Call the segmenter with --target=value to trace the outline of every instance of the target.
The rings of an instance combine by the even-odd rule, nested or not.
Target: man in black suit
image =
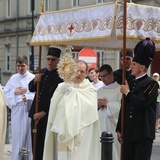
[[[155,52],[155,43],[148,38],[145,40],[139,42],[136,46],[134,50],[135,55],[131,67],[131,73],[135,76],[135,80],[134,80],[129,83],[126,81],[124,85],[121,85],[121,93],[125,95],[124,116],[124,133],[122,138],[121,133],[121,112],[120,112],[116,130],[118,139],[122,145],[123,149],[123,160],[150,160],[152,149],[153,140],[155,139],[155,133],[156,111],[156,101],[158,93],[158,83],[147,75],[147,69],[153,59]]]
[[[50,100],[53,94],[59,83],[60,83],[63,81],[59,76],[57,70],[57,64],[58,64],[61,51],[60,49],[56,48],[50,47],[48,52],[47,59],[47,67],[42,69],[40,74],[36,74],[34,79],[29,83],[29,88],[30,92],[36,92],[37,84],[38,80],[40,83],[40,91],[38,99],[38,112],[36,113],[35,114],[36,97],[36,95],[34,99],[29,114],[32,120],[31,127],[33,131],[34,125],[35,122],[37,125],[37,129],[36,152],[36,156],[35,156],[37,160],[42,160],[43,156],[43,152],[45,136],[47,123],[48,117],[49,108],[50,104]],[[35,134],[32,134],[32,144],[33,142],[33,135]]]
[[[134,76],[132,75],[131,74],[131,65],[133,58],[133,52],[132,50],[128,50],[126,51],[126,55],[124,58],[123,53],[123,49],[121,52],[121,63],[123,67],[123,60],[125,57],[125,64],[126,78],[128,82],[132,80],[133,78],[134,80]],[[123,72],[122,74],[122,69],[119,69],[113,72],[114,74],[114,79],[118,84],[122,84],[122,78]]]

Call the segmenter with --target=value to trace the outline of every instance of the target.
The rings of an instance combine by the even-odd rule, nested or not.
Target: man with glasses
[[[113,160],[119,160],[120,158],[120,146],[117,140],[117,136],[115,131],[119,113],[120,108],[121,104],[121,99],[122,95],[120,92],[120,86],[115,80],[114,82],[114,77],[112,69],[110,65],[106,64],[101,66],[99,71],[99,75],[102,81],[105,85],[99,89],[98,89],[97,93],[98,101],[98,110],[101,132],[108,131],[110,131],[113,135],[114,139],[113,148]]]
[[[28,71],[29,65],[28,66],[28,61],[26,56],[19,56],[16,61],[16,65],[17,67],[18,73],[14,74],[8,81],[4,88],[4,92],[6,103],[6,104],[11,110],[11,117],[12,137],[12,152],[11,157],[12,155],[12,160],[21,160],[23,155],[22,150],[27,152],[26,153],[26,160],[32,160],[32,156],[31,133],[30,135],[31,130],[30,125],[31,127],[31,120],[28,116],[29,110],[31,106],[33,98],[34,98],[34,93],[31,93],[28,88],[28,84],[34,77],[34,75]]]
[[[38,124],[37,125],[37,131],[36,150],[36,154],[35,156],[37,160],[42,160],[43,154],[44,142],[46,129],[48,117],[49,108],[50,104],[50,100],[56,88],[57,88],[58,84],[62,82],[62,80],[59,76],[57,70],[57,65],[59,61],[60,53],[61,55],[61,50],[58,48],[53,47],[49,47],[49,48],[46,60],[47,60],[47,67],[42,69],[40,74],[36,74],[34,79],[29,83],[29,90],[32,92],[36,92],[37,88],[37,82],[41,83],[40,84],[40,91],[38,99],[38,113],[35,113],[36,99],[36,95],[33,102],[31,108],[29,115],[31,117],[32,121],[32,125],[31,127],[33,132],[34,127],[34,123]],[[34,135],[32,132],[32,143]]]
[[[125,57],[125,66],[126,74],[126,78],[128,82],[134,79],[134,77],[135,76],[131,75],[131,65],[133,57],[133,52],[131,50],[127,50],[126,55],[126,57],[123,56],[123,49],[121,52],[121,64],[123,67],[123,61]],[[114,71],[114,75],[115,81],[117,81],[118,84],[122,84],[122,74],[123,76],[122,71],[122,69],[117,69],[119,70]]]

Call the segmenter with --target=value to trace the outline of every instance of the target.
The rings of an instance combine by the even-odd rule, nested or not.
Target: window
[[[78,58],[78,52],[80,51],[73,51],[72,54],[74,59],[77,60]]]
[[[104,61],[103,56],[105,55],[105,51],[103,50],[96,50],[98,59],[97,66],[100,67],[104,64],[103,59]]]
[[[6,45],[6,71],[11,71],[11,48],[9,44],[7,47]]]
[[[28,13],[31,14],[32,12],[32,0],[29,0],[28,3]]]
[[[34,12],[35,8],[35,0],[29,0],[28,3],[29,8],[28,9],[28,13],[31,14],[33,9]]]
[[[37,73],[38,71],[38,66],[39,56],[38,55],[34,55],[34,72]]]
[[[50,0],[45,0],[45,11],[49,11],[50,10],[50,6],[49,8],[50,4]]]
[[[33,57],[34,61],[34,66],[32,66],[31,62],[32,64],[31,59],[32,61],[31,57],[32,58],[31,56],[32,52],[32,46],[28,46],[28,64],[30,64],[30,68],[28,68],[32,71],[33,71],[33,67],[34,67],[34,72],[37,73],[38,71],[38,65],[39,57],[40,56],[36,55],[33,54],[34,58]],[[33,49],[34,51],[34,48]]]
[[[101,3],[105,1],[106,0],[97,0],[97,3]]]
[[[30,67],[31,61],[31,55],[32,49],[31,51],[31,46],[28,45],[28,58],[27,56],[28,60],[29,68],[31,71],[31,65]]]
[[[0,84],[2,84],[1,74],[2,72],[1,71],[1,67],[0,70]],[[2,89],[4,89],[4,86],[2,86]]]
[[[7,16],[8,18],[11,17],[11,0],[7,0]]]
[[[73,7],[75,7],[79,6],[79,0],[74,0],[72,1],[73,3],[72,2]]]

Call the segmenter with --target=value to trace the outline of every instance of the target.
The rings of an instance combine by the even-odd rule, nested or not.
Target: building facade
[[[12,74],[16,73],[16,59],[18,55],[26,55],[30,61],[30,70],[36,72],[38,65],[38,54],[39,50],[38,47],[31,47],[30,44],[31,39],[34,28],[38,20],[40,13],[42,0],[0,0],[0,83],[4,86]],[[44,12],[60,10],[68,9],[76,7],[80,7],[100,3],[110,2],[112,0],[44,0],[45,7],[44,8]],[[99,66],[105,63],[110,64],[114,70],[118,69],[120,67],[119,60],[119,51],[96,50],[99,58]],[[132,0],[133,3],[143,4],[147,5],[156,6],[160,6],[160,0]],[[45,58],[47,54],[48,47],[42,47],[42,55],[41,59],[42,67],[46,66],[45,65]],[[72,52],[77,56],[79,49]]]

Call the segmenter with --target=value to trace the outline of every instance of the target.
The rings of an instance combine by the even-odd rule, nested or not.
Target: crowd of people
[[[6,119],[7,105],[11,110],[12,142],[12,160],[20,160],[25,156],[26,160],[32,160],[34,155],[37,160],[58,160],[60,151],[59,145],[62,144],[66,146],[66,160],[101,160],[101,149],[100,138],[103,131],[110,131],[113,135],[114,140],[112,156],[114,160],[119,160],[123,154],[123,160],[150,160],[153,142],[156,132],[160,132],[160,90],[159,73],[154,73],[151,78],[147,74],[148,69],[154,57],[155,51],[155,43],[148,38],[138,42],[133,51],[127,50],[125,55],[121,51],[121,64],[126,63],[126,79],[124,84],[122,80],[123,70],[121,69],[114,71],[111,66],[107,64],[97,67],[88,69],[88,64],[82,60],[76,60],[76,73],[71,82],[66,81],[58,76],[58,65],[61,55],[61,49],[50,46],[48,52],[46,59],[46,68],[41,69],[40,73],[34,75],[28,71],[28,61],[26,56],[18,56],[16,63],[18,73],[12,75],[6,84],[4,90],[0,89],[0,95],[1,99],[0,108],[0,133],[1,137],[0,144],[0,160],[3,156],[4,145],[7,123]],[[123,148],[121,153],[121,147]]]

